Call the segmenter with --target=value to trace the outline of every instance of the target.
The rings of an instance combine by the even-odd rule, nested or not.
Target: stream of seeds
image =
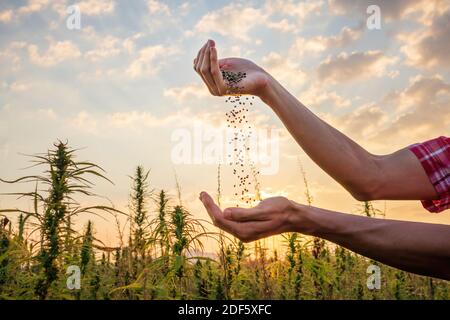
[[[247,76],[245,72],[222,71],[222,75],[228,86],[228,96],[225,102],[232,104],[232,109],[226,113],[227,126],[233,133],[228,142],[232,147],[233,155],[228,154],[228,163],[232,168],[235,179],[233,186],[234,196],[242,202],[248,205],[257,199],[249,194],[249,190],[252,183],[252,179],[256,179],[255,175],[259,173],[250,169],[253,165],[249,157],[250,149],[249,141],[253,133],[251,125],[249,123],[249,106],[252,106],[254,97],[245,96],[241,94],[243,87],[239,86],[240,82]],[[246,160],[250,166],[248,166]]]

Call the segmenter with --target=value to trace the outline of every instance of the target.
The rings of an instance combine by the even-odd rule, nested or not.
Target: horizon
[[[128,177],[139,164],[150,170],[150,187],[166,190],[176,198],[175,171],[180,183],[183,203],[196,218],[210,220],[198,199],[199,191],[207,191],[214,195],[217,189],[217,164],[196,163],[176,164],[171,156],[176,143],[172,138],[177,129],[194,133],[196,123],[223,131],[229,106],[223,97],[212,97],[192,68],[192,61],[201,45],[208,39],[215,39],[220,57],[237,56],[252,59],[269,71],[312,111],[359,143],[373,153],[386,154],[408,145],[448,134],[450,127],[450,61],[448,57],[449,3],[428,4],[424,1],[412,1],[394,5],[388,1],[378,1],[383,19],[381,29],[369,30],[366,25],[366,0],[357,5],[344,0],[294,2],[290,1],[174,1],[169,4],[156,0],[134,2],[106,0],[80,0],[81,29],[67,29],[67,6],[73,1],[4,1],[0,6],[0,179],[14,179],[28,172],[19,169],[29,165],[21,154],[44,153],[57,139],[68,140],[71,147],[80,149],[77,159],[91,161],[103,167],[115,185],[100,181],[93,191],[108,198],[121,210],[127,210],[131,182]],[[356,215],[358,202],[308,158],[269,108],[257,99],[249,112],[250,123],[260,130],[275,130],[279,137],[278,172],[260,176],[262,198],[281,194],[298,202],[305,202],[303,180],[299,160],[306,173],[315,206]],[[426,212],[418,201],[375,201],[374,206],[385,211],[388,219],[450,224],[450,211],[434,214]],[[231,168],[223,166],[222,207],[235,205]],[[115,244],[114,220],[106,222],[92,217],[97,234],[108,245]],[[26,207],[32,204],[0,195],[0,208]],[[0,193],[22,190],[23,186],[8,186],[1,183]],[[88,219],[79,218],[80,231]]]

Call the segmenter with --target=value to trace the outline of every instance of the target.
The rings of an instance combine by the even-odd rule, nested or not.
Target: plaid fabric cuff
[[[421,143],[409,146],[409,148],[416,156],[419,160],[435,189],[439,197],[437,200],[425,200],[421,201],[424,208],[431,212],[437,213],[450,208],[450,138],[444,137],[440,137],[438,138]]]

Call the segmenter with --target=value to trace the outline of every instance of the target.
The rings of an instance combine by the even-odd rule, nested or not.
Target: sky
[[[23,170],[29,164],[23,154],[46,152],[58,138],[69,143],[70,147],[79,148],[78,159],[92,161],[102,166],[115,185],[96,180],[95,192],[109,198],[117,208],[127,211],[131,182],[129,177],[138,164],[150,170],[150,185],[154,190],[166,189],[176,199],[175,171],[181,186],[183,204],[197,217],[208,219],[198,200],[199,191],[205,190],[215,194],[217,187],[217,164],[200,163],[180,164],[173,161],[174,132],[194,132],[197,124],[218,129],[224,128],[228,107],[224,97],[212,97],[192,68],[192,62],[199,49],[207,39],[215,39],[220,57],[236,56],[250,59],[265,69],[312,111],[375,154],[387,154],[414,143],[450,134],[450,2],[443,0],[336,0],[298,1],[286,0],[242,1],[70,0],[1,0],[0,5],[0,177],[10,179],[38,169]],[[353,214],[358,212],[360,204],[309,159],[296,143],[270,109],[256,99],[249,116],[251,124],[261,130],[278,132],[278,169],[275,174],[260,175],[262,197],[282,195],[299,202],[305,202],[305,191],[299,161],[305,170],[315,206]],[[375,206],[386,213],[387,218],[450,224],[450,211],[434,214],[426,212],[418,201],[377,201]],[[117,243],[117,237],[113,219],[101,220],[94,218],[97,235],[108,244]],[[230,168],[222,166],[223,206],[235,204]],[[373,11],[367,12],[368,5],[377,5],[380,10],[380,28],[369,28],[367,21]],[[0,195],[0,206],[29,208],[32,204]],[[80,28],[68,28],[72,4],[80,10]],[[33,186],[8,186],[1,183],[0,192],[28,190]],[[78,224],[83,225],[88,217],[80,217]]]

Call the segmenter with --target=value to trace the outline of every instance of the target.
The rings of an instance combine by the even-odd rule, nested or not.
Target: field
[[[245,244],[218,231],[210,232],[209,222],[196,219],[182,203],[182,194],[170,195],[150,184],[149,171],[139,165],[132,174],[133,186],[130,192],[130,212],[122,212],[111,206],[100,205],[84,207],[76,199],[80,197],[94,196],[94,184],[89,180],[93,177],[107,179],[102,169],[94,163],[76,161],[76,151],[58,141],[49,152],[32,157],[33,164],[42,168],[42,175],[25,176],[13,181],[2,180],[2,184],[28,183],[30,192],[2,196],[13,196],[29,199],[32,210],[0,208],[0,299],[245,299],[448,299],[450,295],[450,283],[443,281],[411,274],[386,266],[319,239],[311,239],[295,233],[283,235],[283,250],[269,250],[267,244],[271,239]],[[80,230],[71,221],[80,214],[101,215],[117,221],[117,232],[121,243],[116,247],[106,247],[94,234],[95,225],[90,222]],[[374,216],[382,214],[367,202],[361,204],[361,215]],[[205,252],[203,246],[205,240],[217,242],[216,252]],[[380,269],[379,289],[374,281],[369,270]],[[129,222],[122,226],[117,218],[124,214]],[[310,203],[311,199],[305,178],[306,201]],[[220,202],[220,166],[219,168],[217,197]]]

